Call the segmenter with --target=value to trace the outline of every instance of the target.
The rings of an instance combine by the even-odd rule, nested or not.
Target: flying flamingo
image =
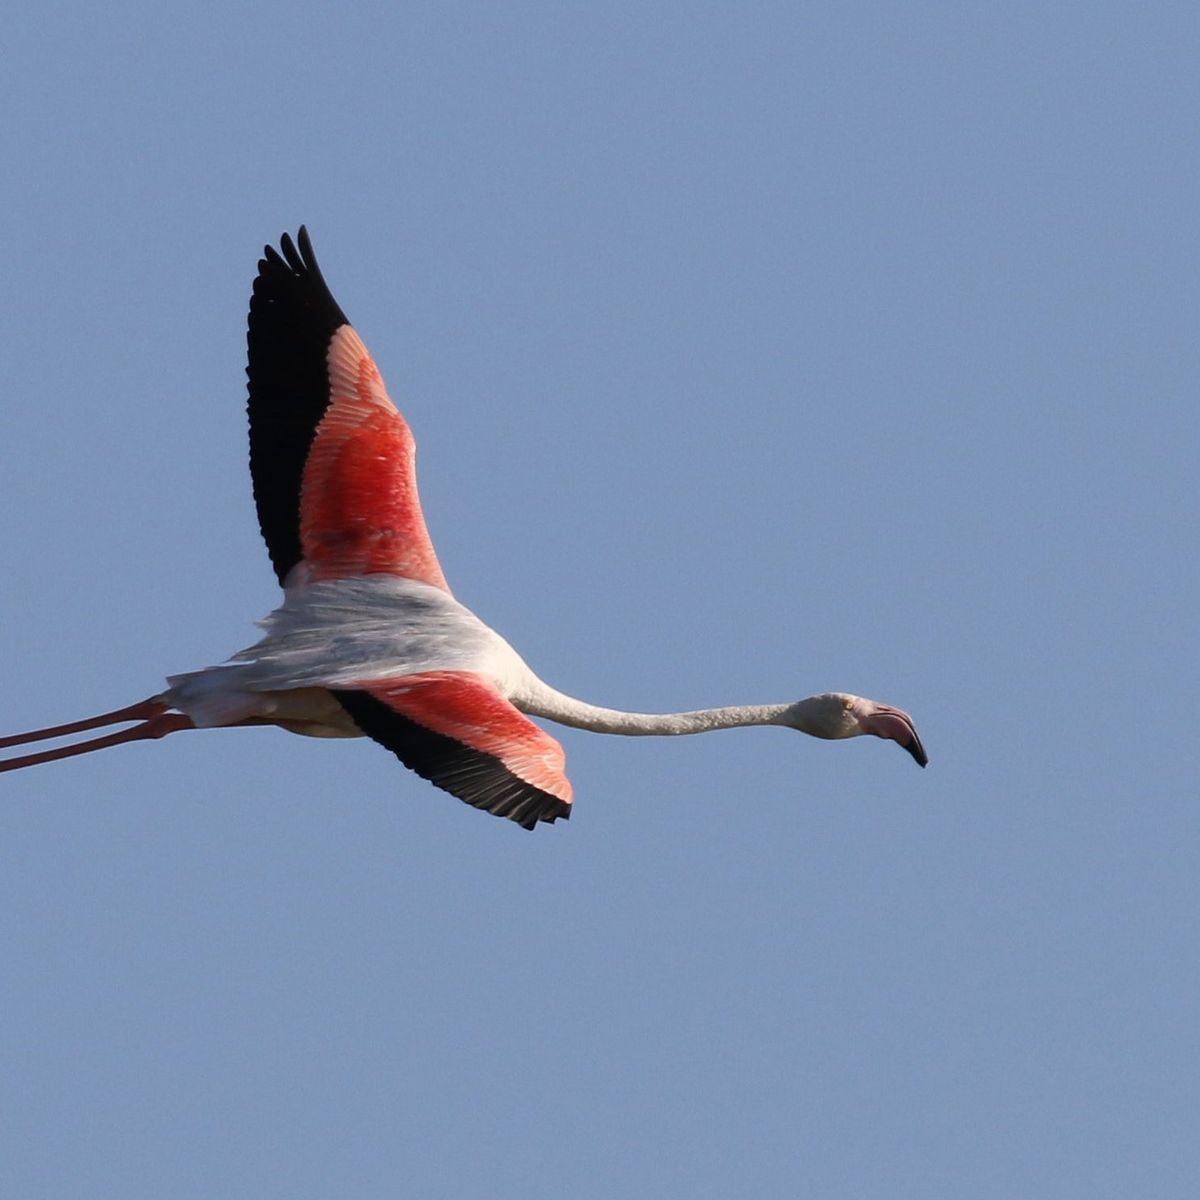
[[[76,722],[0,739],[1,748],[136,721],[119,732],[0,762],[0,770],[11,770],[186,729],[266,724],[317,737],[371,737],[430,782],[468,803],[529,828],[570,815],[572,799],[563,750],[529,715],[588,730],[622,735],[680,735],[750,725],[783,725],[826,740],[869,734],[896,741],[924,768],[928,759],[910,716],[897,708],[845,693],[823,693],[795,702],[651,715],[601,708],[570,697],[542,682],[504,639],[453,598],[428,535],[417,492],[414,441],[407,424],[388,397],[380,372],[325,283],[304,226],[295,245],[287,234],[259,262],[248,317],[250,464],[259,524],[284,595],[282,604],[263,623],[265,637],[223,665],[169,678],[167,690],[137,704]]]

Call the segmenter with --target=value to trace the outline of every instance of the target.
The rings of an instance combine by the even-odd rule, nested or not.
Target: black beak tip
[[[915,736],[906,748],[920,767],[925,768],[928,764],[928,758],[921,742],[919,738]]]

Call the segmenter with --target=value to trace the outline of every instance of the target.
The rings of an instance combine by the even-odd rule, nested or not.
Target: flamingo
[[[259,260],[248,316],[248,404],[251,474],[259,524],[284,600],[261,624],[266,635],[222,665],[168,677],[166,690],[138,703],[82,720],[0,739],[4,748],[120,724],[129,726],[111,734],[1,761],[4,772],[187,729],[267,725],[315,737],[370,737],[419,775],[471,805],[529,828],[570,816],[573,795],[562,747],[531,716],[594,732],[628,735],[687,735],[741,726],[778,725],[831,741],[867,734],[897,742],[924,768],[928,759],[910,715],[897,708],[843,692],[820,693],[799,701],[660,714],[625,712],[576,700],[543,682],[504,639],[453,597],[435,553],[418,500],[414,436],[386,392],[380,372],[323,279],[305,227],[294,242],[287,234]]]

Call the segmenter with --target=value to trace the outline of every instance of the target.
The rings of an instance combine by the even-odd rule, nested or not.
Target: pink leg
[[[156,705],[156,713],[140,724],[113,734],[55,749],[11,759],[0,761],[0,773],[36,765],[143,739],[155,739],[180,730],[195,728],[190,718],[182,714],[167,712],[161,702],[149,701],[145,703]],[[9,739],[3,744],[18,744],[20,740],[34,740],[111,722],[95,717],[92,721],[57,727],[52,731],[39,731],[34,736],[20,735],[17,740]],[[120,712],[128,714],[143,706],[133,706]],[[116,719],[128,720],[133,718],[127,715]]]
[[[148,721],[167,712],[168,706],[156,698],[151,698],[133,705],[79,721],[0,738],[0,749],[35,741],[55,738],[95,728],[132,721]]]

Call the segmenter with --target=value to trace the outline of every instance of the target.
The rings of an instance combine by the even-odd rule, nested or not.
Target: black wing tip
[[[306,226],[301,226],[296,236],[300,247],[284,232],[277,246],[265,246],[251,290],[247,330],[247,366],[251,472],[259,524],[280,583],[302,555],[299,523],[300,497],[304,468],[316,430],[330,403],[326,355],[331,338],[348,321],[320,272]]]
[[[291,237],[289,233],[285,232],[280,236],[279,247],[283,257],[293,272],[300,273],[303,266]]]
[[[547,798],[548,794],[542,793],[537,796],[526,800],[515,808],[503,811],[493,808],[488,810],[494,815],[508,818],[518,824],[527,831],[533,831],[539,823],[551,824],[560,818],[569,820],[571,813],[571,805],[554,797]]]
[[[298,229],[295,242],[287,231],[280,235],[279,244],[282,255],[269,246],[265,248],[268,256],[294,279],[310,281],[321,292],[335,314],[338,324],[347,324],[348,320],[334,299],[318,262],[307,227],[302,223]]]
[[[300,224],[294,240],[291,234],[285,231],[280,235],[279,246],[283,257],[292,270],[298,274],[311,273],[319,276],[320,272],[310,235],[306,225]],[[271,247],[267,246],[267,251],[271,252]]]
[[[316,270],[316,259],[306,224],[301,224],[298,229],[297,239],[301,255],[304,261]]]
[[[263,257],[259,264],[260,273],[265,268],[282,269],[292,274],[300,276],[311,274],[321,278],[321,274],[306,224],[300,224],[294,241],[290,233],[286,231],[281,234],[278,241],[278,250],[274,245],[268,244],[264,246]]]
[[[464,790],[446,788],[446,781],[433,781],[438,786],[445,788],[473,807],[511,821],[532,832],[539,823],[551,824],[560,818],[570,819],[571,804],[530,784],[514,775],[510,777],[510,783],[517,786],[497,798],[487,794],[472,795]]]

